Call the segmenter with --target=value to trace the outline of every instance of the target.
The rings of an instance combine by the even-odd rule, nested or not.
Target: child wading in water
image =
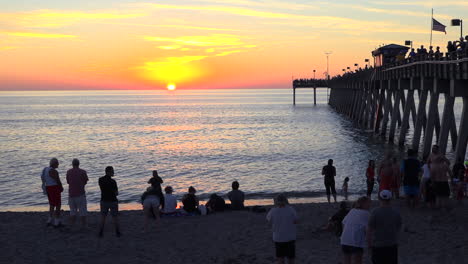
[[[349,177],[346,177],[344,180],[344,182],[342,187],[342,191],[346,201],[347,199],[348,201],[348,187]]]
[[[272,208],[267,215],[267,220],[271,223],[272,227],[273,235],[273,240],[275,244],[277,263],[285,263],[285,258],[288,259],[288,264],[293,264],[295,260],[295,251],[296,229],[297,220],[298,220],[296,211],[290,206],[287,199],[285,195],[280,194],[274,198],[275,207]]]

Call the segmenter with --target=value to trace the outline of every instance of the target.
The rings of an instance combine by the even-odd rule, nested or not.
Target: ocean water
[[[337,170],[336,184],[339,191],[344,178],[350,177],[350,191],[355,194],[363,193],[365,189],[364,173],[369,159],[380,160],[387,149],[395,147],[382,144],[381,140],[358,128],[350,121],[335,112],[328,106],[326,89],[318,90],[318,105],[314,107],[312,90],[298,89],[296,106],[292,105],[292,89],[232,90],[120,91],[0,92],[0,210],[45,208],[47,201],[41,190],[40,173],[53,156],[60,160],[59,174],[65,185],[63,204],[67,203],[68,192],[65,177],[73,158],[81,159],[81,168],[86,170],[90,179],[86,187],[88,201],[91,207],[96,207],[100,197],[98,178],[104,175],[105,166],[113,166],[120,193],[119,198],[122,204],[136,205],[151,176],[151,171],[157,169],[164,182],[163,186],[171,185],[179,196],[184,194],[189,186],[194,186],[203,200],[213,193],[224,194],[229,192],[232,180],[239,180],[242,189],[250,200],[265,200],[280,192],[287,192],[290,196],[302,198],[324,196],[321,169],[330,158],[334,159]]]

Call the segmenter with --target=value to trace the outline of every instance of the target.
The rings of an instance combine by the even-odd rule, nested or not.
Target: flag
[[[435,19],[433,17],[432,22],[433,22],[432,25],[432,30],[435,31],[444,32],[446,35],[446,29],[445,31],[446,26],[439,22]]]

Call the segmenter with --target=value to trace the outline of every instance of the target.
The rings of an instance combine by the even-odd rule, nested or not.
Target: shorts
[[[294,259],[295,257],[295,240],[287,242],[275,242],[276,256],[278,258],[282,258],[286,257],[287,258]]]
[[[381,247],[373,247],[372,250],[372,263],[375,264],[397,264],[398,262],[398,248],[395,244],[395,246]]]
[[[160,206],[160,202],[159,198],[155,197],[147,197],[143,202],[143,207],[146,208],[158,208]]]
[[[434,192],[436,196],[449,197],[450,195],[450,190],[449,183],[444,181],[445,182],[433,182],[434,190]]]
[[[333,180],[331,181],[327,180],[323,183],[325,184],[326,192],[326,194],[329,196],[332,192],[332,194],[336,194],[335,183],[335,181]]]
[[[345,255],[362,255],[364,251],[364,249],[360,247],[351,246],[347,245],[342,245],[342,250]]]
[[[61,187],[58,185],[54,185],[52,186],[46,186],[47,195],[48,197],[49,205],[54,206],[61,206]]]
[[[69,197],[69,201],[70,215],[73,216],[79,215],[80,216],[86,216],[87,214],[87,204],[86,195],[85,194],[75,197]]]
[[[111,216],[116,217],[118,214],[118,201],[101,201],[100,204],[101,210],[100,210],[102,215],[106,216],[110,210],[110,212]]]
[[[413,197],[414,197],[418,196],[419,192],[419,186],[415,185],[406,185],[402,188],[404,188],[404,192],[406,196]]]

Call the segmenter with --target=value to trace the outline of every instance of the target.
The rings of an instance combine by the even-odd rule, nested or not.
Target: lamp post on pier
[[[313,71],[314,77],[315,80],[315,75],[316,71],[315,68]]]
[[[331,79],[328,77],[330,77],[329,72],[329,55],[332,54],[332,51],[326,51],[323,53],[325,53],[327,60],[327,67],[326,76],[327,74],[326,78],[327,80]]]

